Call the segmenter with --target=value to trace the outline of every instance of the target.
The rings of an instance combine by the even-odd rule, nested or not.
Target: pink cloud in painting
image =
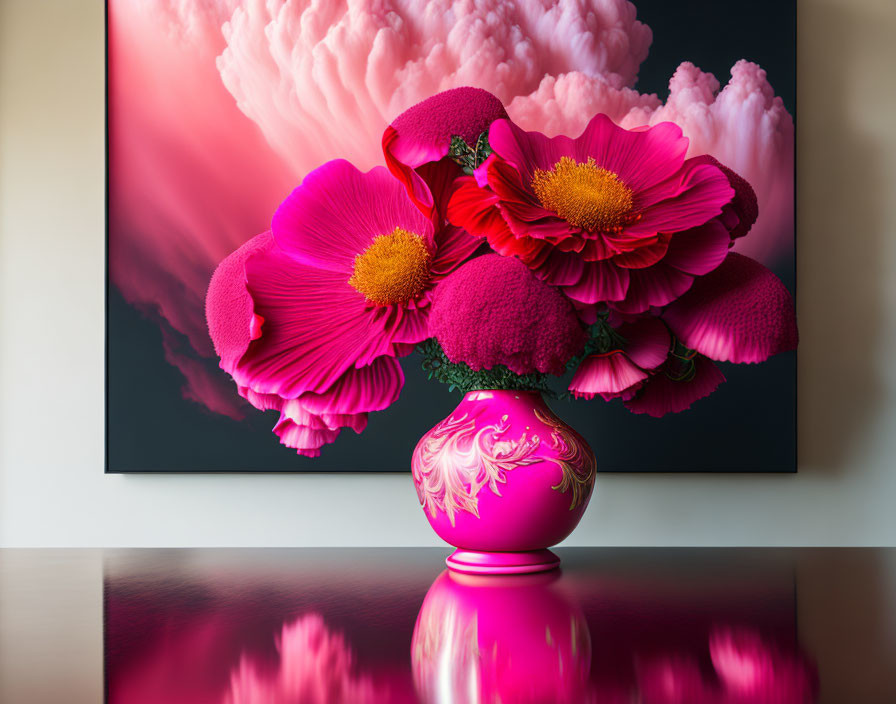
[[[205,326],[202,300],[216,264],[257,233],[267,230],[276,207],[309,170],[334,157],[347,158],[363,170],[382,162],[381,137],[387,124],[405,109],[439,91],[466,85],[487,89],[503,101],[511,118],[525,129],[576,136],[595,113],[603,112],[626,127],[675,120],[690,140],[689,156],[709,152],[755,185],[761,214],[750,235],[737,242],[736,249],[767,263],[792,246],[793,123],[759,66],[739,61],[722,91],[714,77],[685,62],[675,71],[667,104],[632,89],[652,39],[651,30],[637,20],[635,6],[623,0],[568,2],[486,0],[480,3],[397,0],[311,3],[255,0],[110,2],[110,263],[113,282],[128,302],[167,322],[166,358],[185,375],[184,395],[215,412],[240,417],[239,399],[219,369]]]
[[[224,48],[212,10],[187,12],[183,3],[167,5],[167,14],[154,3],[111,2],[109,7],[110,35],[109,41],[110,267],[112,282],[129,302],[167,321],[169,328],[164,346],[167,360],[179,368],[187,381],[183,394],[216,412],[239,418],[241,401],[217,366],[204,319],[205,290],[216,265],[251,236],[264,229],[279,201],[295,184],[295,176],[267,145],[255,126],[240,113],[214,68],[214,56]]]
[[[653,95],[646,96],[627,88],[617,89],[597,77],[574,72],[558,77],[546,76],[534,94],[516,98],[507,108],[511,119],[524,129],[544,132],[549,136],[564,134],[575,137],[582,133],[591,117],[597,112],[603,112],[627,129],[669,121],[676,123],[689,140],[688,157],[710,154],[748,181],[755,189],[759,207],[759,218],[747,237],[736,243],[734,250],[769,264],[793,248],[793,210],[794,128],[792,118],[768,81],[764,70],[754,63],[741,60],[733,66],[729,82],[720,91],[720,83],[713,75],[702,71],[687,61],[680,65],[670,81],[670,96],[664,105]]]
[[[333,157],[348,158],[364,171],[381,162],[380,142],[385,126],[400,113],[437,92],[460,86],[480,87],[493,93],[505,104],[535,91],[546,75],[560,75],[573,71],[599,77],[616,88],[633,84],[652,39],[651,30],[635,19],[635,7],[623,0],[596,2],[564,2],[488,0],[481,2],[431,0],[339,1],[317,2],[244,2],[223,29],[228,46],[217,62],[223,81],[247,116],[259,126],[273,148],[300,174]]]

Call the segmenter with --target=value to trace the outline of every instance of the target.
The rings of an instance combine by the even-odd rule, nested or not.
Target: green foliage
[[[501,364],[491,369],[476,371],[463,363],[453,363],[447,357],[438,342],[432,337],[418,345],[417,349],[423,357],[422,367],[427,373],[429,379],[434,379],[449,385],[449,390],[458,390],[463,393],[475,390],[534,390],[550,396],[556,395],[548,386],[548,375],[540,373],[524,374],[516,374]]]
[[[486,130],[480,134],[473,146],[468,145],[462,137],[457,135],[452,136],[449,151],[449,156],[457,163],[461,166],[466,174],[472,175],[474,170],[493,152],[488,141],[488,131]]]
[[[626,341],[621,335],[608,324],[609,312],[598,313],[598,320],[592,325],[588,326],[587,330],[588,338],[582,353],[570,360],[567,364],[567,370],[574,370],[584,358],[594,354],[604,354],[615,349],[622,349]]]

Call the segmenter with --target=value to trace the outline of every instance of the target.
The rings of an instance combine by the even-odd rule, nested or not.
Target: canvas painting
[[[549,408],[592,446],[600,472],[793,472],[796,468],[796,372],[794,172],[795,2],[488,0],[481,2],[222,0],[107,0],[107,472],[407,472],[418,441],[439,423],[450,423],[465,394],[493,391],[544,395]],[[496,439],[493,462],[507,459]]]

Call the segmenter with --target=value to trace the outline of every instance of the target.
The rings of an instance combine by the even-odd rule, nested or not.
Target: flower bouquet
[[[774,274],[757,262],[730,250],[737,239],[747,235],[759,212],[751,184],[707,154],[687,158],[688,139],[670,121],[628,130],[598,113],[579,137],[550,137],[516,127],[497,98],[480,88],[457,88],[432,96],[395,118],[382,140],[386,166],[363,173],[344,160],[331,161],[310,172],[274,213],[270,230],[251,239],[219,264],[209,286],[205,313],[220,364],[253,407],[280,412],[274,431],[281,443],[314,458],[346,428],[362,433],[370,414],[397,402],[405,379],[398,360],[417,349],[430,376],[466,394],[458,408],[422,438],[411,461],[418,496],[436,532],[462,550],[453,565],[468,571],[528,571],[556,564],[544,551],[572,531],[585,509],[594,483],[595,460],[586,442],[547,407],[543,395],[620,401],[632,412],[658,417],[685,410],[725,381],[715,362],[756,363],[798,344],[792,296]]]

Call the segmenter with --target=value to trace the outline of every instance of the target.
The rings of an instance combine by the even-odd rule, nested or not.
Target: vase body
[[[423,436],[412,454],[412,472],[420,502],[432,527],[441,538],[459,550],[447,560],[450,567],[472,573],[505,573],[538,571],[555,567],[559,560],[546,550],[566,538],[579,522],[591,497],[596,469],[595,455],[584,439],[551,411],[539,393],[502,390],[469,391],[453,413]]]

